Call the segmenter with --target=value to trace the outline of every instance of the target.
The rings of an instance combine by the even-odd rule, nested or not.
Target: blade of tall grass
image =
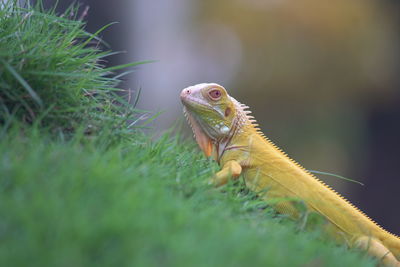
[[[12,66],[2,59],[0,59],[0,61],[4,66],[15,78],[23,87],[29,94],[36,103],[41,107],[43,106],[43,103],[41,99],[37,94],[25,80]]]
[[[107,71],[111,71],[118,70],[130,67],[132,67],[144,64],[153,63],[158,61],[154,60],[145,60],[143,61],[138,61],[130,63],[120,65],[106,68],[103,70]]]
[[[85,46],[88,45],[93,39],[97,39],[96,40],[103,43],[104,45],[104,41],[102,41],[99,37],[98,39],[98,35],[106,29],[113,25],[119,23],[117,22],[112,22],[102,27],[93,34],[87,32],[87,33],[90,37],[81,45]],[[108,43],[107,46],[108,47],[109,47]]]
[[[355,180],[339,175],[326,172],[319,171],[313,170],[307,170],[311,173],[317,174],[330,176],[334,177],[351,182],[364,186],[364,184],[356,180]]]

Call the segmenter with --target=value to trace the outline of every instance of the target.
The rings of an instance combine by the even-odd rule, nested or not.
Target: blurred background
[[[221,84],[239,101],[250,106],[264,133],[292,157],[309,169],[329,172],[342,175],[363,182],[365,187],[332,177],[321,177],[372,218],[391,232],[400,235],[400,123],[400,52],[400,0],[337,0],[333,1],[307,0],[173,0],[166,1],[128,0],[111,1],[102,0],[80,0],[82,13],[86,6],[91,7],[86,16],[88,31],[94,32],[106,24],[118,21],[101,35],[112,49],[127,52],[110,58],[109,65],[141,60],[157,60],[157,62],[141,66],[125,82],[123,86],[135,91],[143,88],[138,107],[153,111],[162,111],[154,126],[159,132],[168,128],[177,120],[183,120],[178,93],[185,87],[202,82],[216,82]],[[58,10],[62,11],[75,1],[59,0]],[[45,5],[52,6],[56,0],[47,0]]]

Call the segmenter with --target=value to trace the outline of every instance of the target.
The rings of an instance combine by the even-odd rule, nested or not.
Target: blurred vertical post
[[[163,112],[156,123],[156,129],[165,129],[171,126],[177,118],[181,118],[181,106],[178,95],[181,89],[194,84],[204,82],[219,82],[227,85],[233,77],[240,62],[241,50],[240,41],[229,27],[216,23],[208,23],[206,18],[199,19],[202,4],[198,1],[192,0],[175,0],[158,2],[143,0],[136,0],[131,2],[130,8],[132,12],[131,20],[132,32],[130,43],[135,52],[136,58],[157,60],[157,62],[143,66],[132,79],[132,87],[142,87],[143,89],[139,105],[148,110],[157,110]]]

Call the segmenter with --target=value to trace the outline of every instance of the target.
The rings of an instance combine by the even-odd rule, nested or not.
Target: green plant
[[[352,252],[319,238],[318,231],[313,232],[305,231],[290,220],[276,216],[263,202],[242,190],[243,186],[231,184],[219,191],[206,185],[205,181],[217,169],[216,164],[205,158],[195,147],[184,142],[178,137],[164,135],[156,141],[149,141],[147,136],[136,134],[134,142],[116,144],[106,147],[87,141],[86,137],[74,136],[70,141],[56,140],[41,130],[29,129],[22,135],[19,128],[10,130],[0,143],[0,266],[204,266],[374,266],[374,262],[361,254]]]
[[[101,51],[101,40],[96,36],[113,23],[106,25],[94,34],[89,33],[84,30],[85,23],[78,18],[76,6],[72,6],[61,15],[57,16],[54,9],[46,10],[42,8],[40,0],[36,5],[25,8],[19,6],[17,0],[4,2],[0,13],[0,124],[6,124],[13,120],[27,124],[38,123],[42,126],[64,134],[74,131],[83,126],[86,133],[97,133],[107,128],[121,133],[121,129],[129,131],[128,127],[120,127],[130,121],[135,120],[144,113],[138,110],[123,95],[124,91],[117,86],[122,76],[129,73],[129,70],[117,75],[113,72],[146,63],[146,61],[132,63],[111,67],[105,67],[105,58],[116,53],[109,51]]]

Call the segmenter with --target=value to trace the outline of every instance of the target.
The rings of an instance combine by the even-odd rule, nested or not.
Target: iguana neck
[[[232,97],[230,97],[236,108],[235,118],[232,124],[231,129],[227,136],[225,136],[218,140],[214,140],[214,159],[219,163],[225,151],[237,148],[236,141],[239,140],[246,140],[244,135],[248,135],[251,132],[257,132],[257,126],[255,123],[254,117],[249,115],[251,112],[247,110],[248,106],[242,104]]]

